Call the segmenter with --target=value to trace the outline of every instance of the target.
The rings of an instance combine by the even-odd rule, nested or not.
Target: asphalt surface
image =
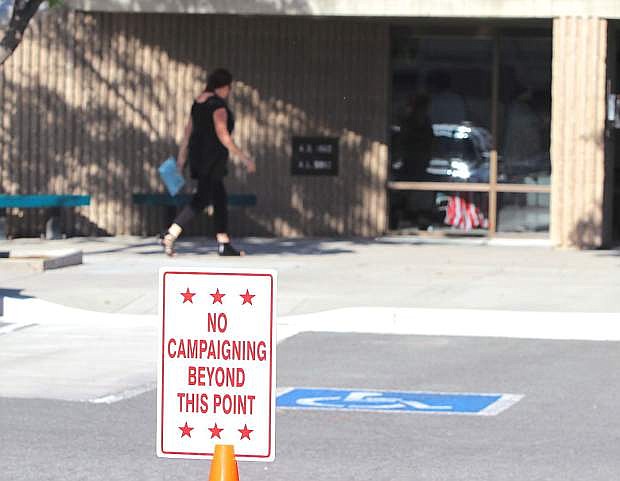
[[[495,417],[448,416],[423,414],[292,410],[278,410],[276,460],[273,464],[240,463],[240,479],[263,480],[518,480],[529,479],[562,480],[610,480],[620,472],[620,457],[616,456],[620,433],[616,394],[620,388],[620,351],[617,343],[533,341],[405,336],[376,336],[320,333],[296,335],[279,345],[278,385],[286,386],[312,386],[448,392],[514,392],[525,395],[521,401]],[[0,399],[0,441],[3,453],[0,462],[4,480],[49,480],[72,479],[98,480],[207,479],[209,463],[204,461],[160,459],[155,457],[155,394],[151,392],[110,405],[30,399]]]
[[[279,316],[308,315],[341,307],[435,308],[459,321],[471,309],[499,309],[518,312],[543,324],[547,314],[582,312],[584,324],[598,312],[620,313],[620,259],[615,251],[559,251],[544,247],[417,244],[407,239],[296,241],[249,239],[239,243],[253,255],[240,259],[220,259],[212,246],[199,239],[185,242],[177,259],[165,259],[151,239],[107,239],[70,239],[51,244],[37,241],[5,241],[0,247],[81,247],[85,253],[84,265],[39,273],[0,268],[0,293],[90,310],[93,314],[64,316],[62,308],[24,311],[22,316],[0,318],[0,479],[14,481],[39,480],[139,480],[206,479],[210,470],[208,461],[159,459],[155,455],[156,408],[154,358],[157,321],[156,274],[159,266],[243,266],[273,268],[279,271]],[[380,333],[293,332],[278,344],[277,386],[461,393],[513,393],[524,397],[495,417],[384,412],[278,409],[276,421],[276,461],[272,463],[240,463],[240,480],[435,480],[611,480],[620,472],[620,418],[617,414],[617,393],[620,388],[620,352],[618,342],[389,334],[391,322],[380,316],[370,320]],[[93,398],[124,392],[114,403],[92,403]],[[515,324],[513,318],[498,316],[497,323]]]

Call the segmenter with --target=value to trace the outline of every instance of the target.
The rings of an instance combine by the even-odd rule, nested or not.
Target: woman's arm
[[[180,146],[177,161],[177,166],[178,170],[182,172],[186,162],[188,153],[188,148],[189,140],[192,130],[192,120],[190,116],[186,125],[183,138]]]
[[[213,116],[216,134],[220,142],[235,156],[241,158],[244,162],[249,173],[252,173],[256,171],[256,166],[254,160],[240,149],[236,145],[229,134],[227,124],[227,112],[225,108],[219,108],[214,111]]]

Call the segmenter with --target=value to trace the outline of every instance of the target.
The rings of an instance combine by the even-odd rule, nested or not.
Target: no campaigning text
[[[167,356],[172,359],[192,359],[218,361],[251,361],[266,362],[268,357],[267,345],[266,341],[225,339],[183,338],[171,337],[167,343]],[[256,396],[252,394],[240,394],[204,392],[177,392],[179,412],[194,413],[253,414]],[[243,367],[187,366],[187,386],[195,386],[241,388],[245,385],[246,376]],[[228,326],[228,319],[225,313],[209,313],[207,319],[207,331],[211,333],[226,333]]]
[[[167,341],[167,353],[169,358],[220,360],[259,361],[263,362],[267,360],[267,346],[265,341],[247,340],[213,339],[195,338],[172,338]],[[208,313],[206,326],[209,333],[226,333],[228,326],[228,318],[225,313]]]
[[[167,353],[169,358],[174,359],[190,359],[223,360],[254,361],[265,362],[267,359],[267,346],[265,341],[247,340],[210,339],[178,338],[173,338],[168,339],[167,348]]]

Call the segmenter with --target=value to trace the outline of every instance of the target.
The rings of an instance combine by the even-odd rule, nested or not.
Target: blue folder
[[[176,196],[185,184],[185,180],[183,176],[177,168],[177,164],[175,158],[171,157],[164,161],[158,170],[163,182],[171,196]]]

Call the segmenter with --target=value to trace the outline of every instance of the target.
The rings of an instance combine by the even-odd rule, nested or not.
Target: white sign
[[[212,459],[216,444],[233,444],[237,460],[273,461],[275,454],[275,429],[276,327],[275,311],[277,278],[275,271],[267,270],[177,269],[160,269],[160,341],[158,385],[157,455],[163,457]]]

